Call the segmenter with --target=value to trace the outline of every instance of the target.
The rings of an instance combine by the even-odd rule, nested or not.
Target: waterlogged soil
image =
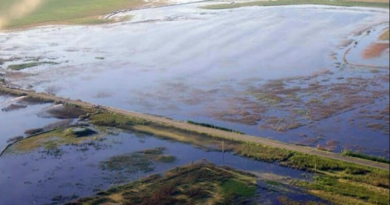
[[[77,198],[91,195],[99,191],[104,190],[113,185],[126,183],[156,173],[162,173],[175,167],[200,162],[204,160],[220,165],[224,165],[256,174],[261,179],[272,179],[277,181],[286,182],[292,179],[304,179],[311,176],[301,171],[268,163],[253,160],[237,156],[230,153],[224,153],[205,150],[186,144],[163,140],[143,134],[129,133],[109,129],[105,131],[111,133],[104,137],[94,140],[86,140],[82,143],[59,146],[54,149],[41,149],[22,154],[10,149],[0,159],[0,198],[4,204],[22,204],[26,203],[47,204],[60,204]],[[312,196],[296,191],[291,196],[299,195],[301,200],[313,200]],[[265,194],[271,191],[263,187],[260,193]],[[131,161],[131,169],[127,166],[122,166]],[[267,200],[276,200],[276,196],[267,198]],[[117,158],[126,159],[118,161]]]

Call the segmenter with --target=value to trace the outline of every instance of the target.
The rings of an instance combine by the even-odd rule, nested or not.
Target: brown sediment
[[[389,29],[386,30],[380,35],[378,39],[381,40],[385,41],[389,41]]]
[[[375,131],[379,131],[385,134],[389,134],[389,125],[390,121],[389,110],[389,104],[387,104],[386,107],[380,110],[370,110],[364,109],[359,111],[354,117],[354,118],[358,119],[363,120],[363,126],[370,129]]]
[[[88,110],[86,110],[80,107],[74,106],[67,106],[59,105],[51,108],[46,111],[47,113],[50,117],[54,117],[60,119],[68,119],[77,118],[81,116],[82,115],[86,115],[88,112]]]
[[[19,80],[25,80],[25,78],[32,76],[34,75],[32,74],[23,72],[13,71],[7,71],[6,70],[5,75],[8,78],[12,78],[12,81]]]
[[[239,97],[234,97],[231,99],[229,99],[226,108],[222,109],[220,108],[214,109],[210,109],[209,112],[213,118],[225,121],[243,124],[250,125],[256,125],[258,121],[262,120],[262,114],[266,112],[268,109],[267,107],[254,101],[247,98]]]
[[[318,145],[317,148],[324,150],[330,151],[334,151],[337,147],[339,145],[339,141],[333,140],[329,140],[331,141],[327,141],[325,145],[326,146]]]
[[[9,106],[2,109],[1,110],[1,111],[8,112],[21,109],[24,108],[28,107],[26,105],[12,104],[10,105]]]
[[[313,138],[314,137],[310,138],[306,138],[294,144],[306,146],[311,146],[317,143],[319,140],[318,138]]]
[[[377,58],[381,56],[385,51],[389,49],[389,43],[373,43],[363,51],[362,56],[364,59]]]
[[[243,110],[231,109],[233,110],[228,110],[214,113],[213,116],[215,118],[224,121],[232,122],[249,125],[256,125],[258,121],[262,120],[261,119],[261,115],[259,114],[250,113],[247,111]]]
[[[267,82],[260,87],[250,86],[245,93],[248,97],[237,97],[226,100],[229,102],[226,108],[219,107],[218,111],[212,110],[211,112],[213,117],[220,120],[251,125],[257,124],[261,118],[259,127],[263,129],[270,129],[278,131],[286,131],[304,126],[313,122],[323,120],[338,114],[369,104],[373,103],[375,99],[386,96],[387,89],[380,89],[381,83],[372,84],[379,75],[371,79],[365,79],[361,77],[351,77],[339,79],[336,84],[324,85],[317,81],[318,77],[331,80],[332,71],[323,71],[310,76],[284,80],[271,81]],[[300,82],[300,86],[289,86],[289,84],[296,84]],[[275,112],[280,114],[275,117]]]
[[[340,45],[340,47],[346,47],[354,42],[353,41],[353,40],[350,39],[348,40],[343,41]]]

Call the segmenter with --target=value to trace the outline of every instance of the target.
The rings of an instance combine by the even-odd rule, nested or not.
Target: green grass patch
[[[130,126],[137,125],[145,125],[149,123],[145,120],[138,118],[126,116],[121,114],[105,112],[103,112],[91,116],[90,119],[90,123],[101,126],[115,127],[122,128],[129,128]]]
[[[29,63],[19,64],[9,65],[8,68],[9,69],[18,71],[21,70],[28,68],[35,67],[40,65],[40,63],[36,62],[32,62],[34,63]]]
[[[300,5],[313,4],[322,5],[341,6],[350,7],[354,6],[365,7],[370,7],[389,8],[389,3],[373,2],[352,1],[332,0],[297,0],[279,0],[277,1],[258,1],[241,3],[229,4],[223,4],[211,5],[202,7],[202,8],[207,9],[230,9],[251,6],[271,6],[294,5]]]
[[[349,156],[364,159],[368,160],[373,161],[384,163],[390,164],[390,160],[384,157],[381,157],[369,155],[361,153],[351,151],[347,150],[344,150],[342,153],[342,155],[347,156]]]
[[[227,181],[222,183],[222,185],[223,193],[226,195],[231,195],[243,197],[251,197],[255,195],[256,193],[256,188],[255,186],[251,186],[246,183],[240,181],[234,180],[229,180]]]
[[[265,180],[265,183],[269,185],[275,186],[279,186],[282,184],[280,182],[272,180]]]
[[[375,204],[385,205],[389,204],[389,196],[386,190],[378,191],[369,186],[365,186],[357,184],[347,180],[342,180],[334,177],[322,175],[319,175],[314,178],[314,182],[302,182],[301,185],[311,190],[317,190],[329,192],[336,195],[340,195],[345,197],[349,197],[370,203]]]
[[[289,159],[293,154],[293,152],[287,150],[274,148],[272,147],[262,145],[253,143],[242,143],[238,145],[237,145],[234,150],[237,154],[248,157],[253,158],[257,160],[270,162],[281,161],[285,161]]]
[[[17,71],[25,69],[34,67],[45,64],[49,64],[54,65],[59,64],[55,62],[32,62],[30,63],[17,64],[9,65],[8,68],[9,69]]]
[[[72,0],[45,0],[37,9],[26,15],[21,18],[13,19],[9,22],[6,28],[18,28],[38,25],[55,24],[97,24],[110,22],[112,20],[104,20],[100,19],[100,15],[108,14],[116,10],[133,8],[142,6],[146,4],[144,1],[140,0]],[[0,6],[0,15],[7,15],[13,5],[21,1],[19,0],[2,0]]]

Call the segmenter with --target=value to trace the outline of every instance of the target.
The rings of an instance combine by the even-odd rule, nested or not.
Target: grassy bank
[[[379,157],[365,154],[361,153],[359,153],[347,150],[344,150],[342,153],[342,155],[347,156],[349,156],[364,159],[378,162],[385,163],[389,164],[390,163],[389,159],[387,159],[383,157]]]
[[[259,1],[240,3],[236,3],[232,4],[228,3],[224,4],[212,5],[202,7],[202,8],[207,9],[229,9],[250,6],[273,6],[294,5],[304,5],[308,4],[317,5],[325,5],[338,6],[353,7],[351,6],[368,7],[389,8],[389,2],[377,1],[354,1],[332,0],[334,1],[328,0],[280,0],[276,1]]]
[[[220,205],[225,204],[250,204],[256,193],[256,180],[254,176],[230,169],[218,167],[210,164],[196,164],[191,166],[179,167],[167,172],[162,176],[158,175],[154,175],[132,183],[121,186],[115,187],[103,192],[99,192],[96,196],[84,198],[68,204],[74,205],[81,204],[85,205],[92,204],[132,204],[136,205],[141,204],[145,205],[148,204],[212,204]]]
[[[45,0],[34,10],[23,16],[16,18],[9,19],[8,23],[6,25],[5,29],[18,28],[38,25],[57,24],[96,24],[109,22],[111,21],[99,19],[100,16],[117,10],[138,7],[145,5],[146,3],[141,0],[85,0]],[[5,0],[1,2],[0,9],[0,16],[12,16],[15,14],[10,14],[11,10],[22,0]]]

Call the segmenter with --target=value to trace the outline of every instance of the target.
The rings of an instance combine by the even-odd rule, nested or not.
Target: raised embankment
[[[157,116],[134,112],[111,107],[98,105],[100,107],[110,112],[122,114],[127,116],[134,117],[176,128],[214,136],[223,139],[256,143],[298,152],[313,155],[324,157],[331,159],[347,162],[380,169],[389,170],[390,166],[389,164],[381,163],[352,157],[344,156],[336,153],[328,152],[309,147],[298,146],[264,138],[220,130],[201,126]],[[88,108],[94,109],[97,105],[90,103],[56,96],[44,93],[37,93],[33,91],[24,90],[13,88],[0,87],[0,91],[7,93],[18,95],[26,95],[34,98],[38,98],[47,101],[53,101],[72,104]]]

